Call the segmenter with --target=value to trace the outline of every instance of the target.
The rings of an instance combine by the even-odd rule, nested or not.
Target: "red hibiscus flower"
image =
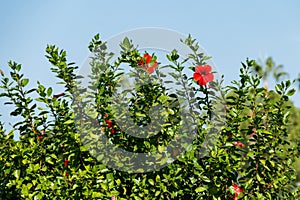
[[[113,127],[112,126],[112,121],[110,120],[105,120],[106,123],[109,128]]]
[[[141,60],[137,63],[141,66],[145,69],[146,69],[149,74],[150,72],[150,74],[154,72],[155,68],[158,66],[158,62],[156,61],[153,62],[153,57],[151,56],[147,53],[145,53],[143,57],[139,59]]]
[[[234,142],[232,143],[236,146],[244,147],[245,146],[242,142],[236,141],[238,142]]]
[[[65,159],[64,164],[62,164],[66,167],[67,166],[69,161],[67,160],[69,159]]]
[[[194,80],[197,81],[198,84],[202,86],[206,85],[209,82],[213,81],[214,77],[214,76],[211,72],[212,68],[211,66],[206,64],[207,65],[200,65],[196,66],[194,76]]]
[[[240,188],[241,187],[236,184],[232,184],[234,185],[232,186],[234,190],[235,195],[234,200],[237,200],[237,198],[241,192],[242,194],[243,192],[244,191]]]

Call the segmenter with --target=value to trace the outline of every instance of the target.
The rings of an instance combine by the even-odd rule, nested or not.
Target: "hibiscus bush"
[[[110,199],[114,200],[145,199],[299,199],[298,191],[293,182],[296,178],[295,170],[292,166],[298,154],[298,145],[289,145],[289,97],[295,93],[290,80],[283,81],[275,86],[274,90],[261,86],[262,76],[254,72],[257,66],[256,61],[247,59],[241,66],[239,80],[234,80],[230,86],[223,86],[222,77],[218,79],[214,70],[209,63],[210,58],[199,51],[199,45],[189,36],[182,42],[190,48],[191,53],[183,57],[174,50],[166,56],[169,64],[162,64],[154,52],[140,52],[135,45],[127,38],[120,44],[121,50],[120,55],[116,58],[108,51],[105,43],[96,35],[88,46],[93,55],[90,62],[91,72],[89,86],[85,89],[81,84],[81,76],[76,73],[77,65],[67,62],[66,52],[52,45],[46,47],[46,56],[52,66],[51,70],[65,87],[64,91],[57,91],[38,82],[36,89],[28,89],[29,79],[22,74],[20,63],[9,62],[10,73],[9,77],[1,71],[2,78],[0,96],[6,99],[6,103],[15,106],[9,115],[23,118],[14,124],[12,130],[4,130],[3,123],[0,123],[0,199]],[[106,142],[127,152],[139,153],[164,152],[160,157],[153,157],[153,161],[134,166],[130,163],[137,163],[136,153],[129,156],[120,154],[113,148],[106,154],[94,151],[102,147],[98,137],[107,137]],[[126,90],[116,98],[116,90],[124,80],[125,67],[130,69],[129,76],[137,82],[136,91]],[[163,69],[172,69],[173,84],[183,86],[175,92],[161,84],[170,82]],[[184,101],[188,102],[187,111],[183,116],[181,106]],[[197,128],[180,130],[187,118],[186,124]],[[13,139],[16,132],[20,135],[19,140]],[[179,141],[182,146],[176,146],[172,141]],[[157,133],[153,133],[151,128],[161,130]],[[141,137],[148,133],[151,137]],[[156,105],[159,109],[153,110]],[[119,106],[113,106],[113,102]],[[171,163],[167,159],[173,159]],[[127,111],[122,110],[124,106]]]

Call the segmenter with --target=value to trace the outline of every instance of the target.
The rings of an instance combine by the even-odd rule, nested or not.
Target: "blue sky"
[[[292,0],[285,1],[263,0],[241,1],[234,0],[220,1],[212,0],[208,1],[194,0],[178,1],[162,0],[143,1],[139,0],[117,1],[109,1],[89,0],[85,1],[69,0],[60,1],[56,0],[50,1],[19,1],[14,0],[1,3],[0,10],[0,68],[8,73],[6,61],[13,60],[23,64],[23,71],[30,80],[33,87],[38,79],[47,86],[54,85],[57,80],[50,72],[50,65],[45,57],[45,49],[47,44],[54,44],[66,50],[70,61],[75,62],[80,66],[89,54],[87,46],[92,37],[98,32],[103,39],[108,39],[116,34],[136,28],[147,27],[158,27],[172,29],[186,35],[190,34],[199,41],[200,45],[211,55],[220,73],[225,75],[225,79],[227,83],[237,77],[241,62],[248,57],[254,59],[272,56],[277,64],[283,64],[294,79],[300,72],[300,65],[298,61],[300,57],[300,1]],[[293,99],[297,106],[300,107],[299,92]],[[0,113],[5,112],[1,104]]]

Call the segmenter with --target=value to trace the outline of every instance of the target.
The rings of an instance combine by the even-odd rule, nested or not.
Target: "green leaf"
[[[63,123],[66,124],[66,125],[74,123],[74,120],[68,120]]]
[[[34,167],[34,171],[36,172],[40,167],[40,165],[39,164],[35,164]]]
[[[265,184],[265,180],[264,182],[263,178],[260,177],[258,173],[256,176],[258,181],[262,184]]]
[[[160,182],[160,176],[158,174],[156,177],[156,182]]]
[[[137,117],[146,117],[146,115],[142,113],[138,112],[135,113]]]
[[[93,191],[92,198],[101,197],[103,195],[99,192],[94,192]]]
[[[166,146],[160,145],[158,146],[158,150],[160,153],[165,151],[165,147]]]
[[[27,78],[21,80],[21,85],[24,87],[28,84],[29,80],[30,79],[25,79]]]
[[[21,69],[21,64],[14,63],[14,66],[17,71],[20,71]]]
[[[50,86],[47,90],[47,96],[51,97],[50,96],[52,95],[52,88]]]
[[[117,185],[120,185],[121,184],[121,180],[119,179],[116,180]]]
[[[57,159],[57,156],[54,154],[50,154],[51,157],[55,159]]]
[[[149,179],[148,182],[152,185],[154,185],[154,180],[153,179]]]
[[[278,83],[275,87],[276,92],[281,95],[282,93],[282,86],[279,84]]]
[[[100,34],[99,33],[95,35],[94,38],[97,42],[100,38]]]
[[[266,164],[266,160],[262,159],[260,159],[260,161],[264,166]]]
[[[20,177],[20,170],[15,170],[13,174],[16,178],[18,180]]]
[[[45,159],[47,163],[51,164],[52,166],[54,164],[51,158],[52,157],[46,157],[46,159]]]
[[[292,89],[287,92],[287,96],[291,96],[295,94],[294,93],[297,91],[294,89]]]
[[[131,49],[131,43],[129,39],[127,38],[129,37],[125,37],[123,41],[120,45],[121,46],[123,50],[128,51]]]
[[[207,190],[205,187],[199,187],[195,189],[195,192],[199,193],[203,192]]]
[[[156,191],[155,194],[156,198],[160,193],[160,191]]]
[[[207,182],[211,182],[211,181],[207,176],[203,176],[202,179],[203,181]]]
[[[108,190],[108,188],[107,184],[103,183],[100,183],[101,187],[106,191]]]
[[[250,178],[246,183],[245,187],[246,189],[252,184],[253,180],[253,178]]]

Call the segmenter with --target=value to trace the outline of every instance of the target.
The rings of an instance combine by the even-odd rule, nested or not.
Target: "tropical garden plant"
[[[293,137],[293,145],[289,143],[290,131],[289,126],[291,105],[288,98],[295,93],[290,80],[279,82],[273,90],[262,86],[265,74],[260,72],[256,61],[247,59],[241,66],[239,80],[234,80],[230,86],[223,86],[222,78],[218,80],[214,71],[209,63],[210,58],[199,51],[199,44],[190,36],[181,41],[190,48],[191,54],[182,57],[174,50],[166,55],[169,64],[163,65],[155,53],[141,52],[127,37],[120,45],[121,49],[120,56],[115,59],[112,52],[108,52],[106,44],[96,35],[89,44],[89,49],[93,54],[90,64],[92,73],[89,89],[80,87],[81,76],[76,74],[77,66],[67,61],[66,52],[53,45],[47,45],[46,56],[52,66],[51,70],[61,81],[65,91],[56,91],[51,87],[45,87],[40,81],[34,89],[27,89],[29,81],[22,73],[21,65],[12,61],[8,63],[10,74],[6,75],[1,71],[1,91],[0,96],[6,99],[6,103],[15,106],[9,115],[23,118],[14,124],[12,130],[5,130],[2,122],[0,126],[0,199],[112,199],[116,200],[137,199],[299,199],[298,190],[294,184],[296,173],[293,165],[298,155],[298,137]],[[111,167],[110,161],[116,159],[127,159],[129,163],[134,161],[134,157],[125,157],[114,153],[113,148],[110,155],[95,154],[90,150],[98,146],[97,139],[101,134],[108,138],[108,142],[119,148],[132,152],[144,152],[165,151],[174,161],[162,167],[155,168],[154,162],[141,165],[134,168],[135,172],[123,170],[116,162],[117,168]],[[131,96],[118,104],[128,108],[128,116],[134,123],[125,124],[128,131],[134,131],[133,124],[143,127],[149,124],[160,128],[160,132],[150,137],[139,138],[128,134],[120,126],[123,111],[112,106],[116,89],[120,84],[124,66],[131,68],[130,75],[139,84],[135,92],[127,91]],[[179,134],[182,118],[180,107],[181,100],[188,100],[190,106],[198,111],[187,113],[197,130],[191,134],[188,129]],[[163,68],[173,69],[174,84],[183,85],[176,95],[153,78],[165,83]],[[159,116],[163,118],[163,124],[154,123],[162,119],[153,117],[151,108],[160,104],[164,110]],[[163,150],[173,140],[182,141],[185,151],[175,146],[169,151]],[[19,140],[13,139],[16,132],[20,135]],[[143,129],[139,129],[138,134],[143,134]],[[154,171],[146,170],[154,166]],[[189,69],[190,74],[184,72]],[[164,162],[163,157],[159,161]]]

